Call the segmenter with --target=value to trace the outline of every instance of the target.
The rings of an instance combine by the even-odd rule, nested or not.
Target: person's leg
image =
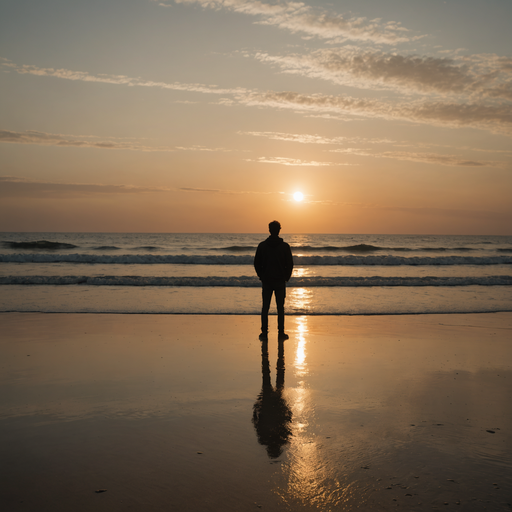
[[[270,287],[263,285],[262,288],[262,299],[261,322],[261,331],[264,335],[268,333],[268,314],[270,306],[273,291],[272,287]]]
[[[283,286],[275,289],[275,293],[276,301],[278,316],[278,329],[279,333],[284,333],[284,305],[286,293],[286,289],[284,285]]]

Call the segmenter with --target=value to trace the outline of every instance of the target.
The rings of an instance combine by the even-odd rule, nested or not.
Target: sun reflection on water
[[[296,344],[292,371],[297,381],[297,386],[287,388],[287,394],[292,414],[292,429],[293,435],[286,453],[289,464],[283,465],[283,471],[286,482],[285,486],[277,491],[288,504],[295,501],[307,507],[316,507],[320,510],[327,510],[342,503],[352,491],[341,484],[338,479],[338,474],[330,462],[328,455],[322,448],[322,441],[318,438],[316,433],[317,427],[313,393],[310,387],[311,370],[308,361],[308,343],[309,339],[308,316],[301,316],[296,318]],[[308,294],[302,294],[303,306],[307,308]],[[301,292],[295,296],[301,297]]]
[[[308,348],[311,338],[308,312],[312,302],[312,290],[307,288],[292,288],[286,303],[290,312],[290,303],[294,312],[301,311],[305,313],[288,320],[294,327],[288,326],[292,335],[288,342],[278,342],[278,352],[275,385],[272,385],[268,341],[262,342],[262,390],[253,406],[253,422],[258,438],[259,443],[266,447],[269,458],[282,460],[279,484],[276,480],[274,491],[288,506],[308,509],[329,510],[347,503],[352,499],[357,499],[359,492],[353,481],[348,480],[342,469],[343,462],[333,456],[332,452],[328,449],[318,421],[315,402],[314,373],[311,367],[311,354]],[[289,385],[285,387],[285,351],[289,362],[287,375],[292,375]]]
[[[288,389],[291,396],[291,407],[293,414],[293,439],[288,451],[288,457],[289,461],[286,492],[287,496],[305,503],[314,503],[322,493],[321,486],[321,481],[318,477],[318,471],[322,464],[319,458],[318,448],[316,438],[309,429],[311,423],[314,419],[314,408],[307,378],[310,372],[307,359],[308,319],[307,315],[296,318],[297,324],[296,344],[293,371],[294,375],[297,380],[297,387]],[[307,307],[307,295],[305,289],[297,289],[296,298],[302,297],[303,307]]]
[[[293,288],[288,291],[287,295],[287,309],[291,312],[298,314],[307,314],[311,311],[311,307],[313,296],[313,291],[309,288]],[[300,324],[299,327],[300,330]]]
[[[295,375],[298,377],[303,377],[308,374],[308,370],[306,362],[306,345],[307,323],[307,316],[297,318],[297,329],[298,333],[297,338],[297,344],[294,367],[295,367]]]
[[[311,271],[309,268],[305,267],[295,267],[293,270],[292,276],[297,278],[304,277],[311,275]]]

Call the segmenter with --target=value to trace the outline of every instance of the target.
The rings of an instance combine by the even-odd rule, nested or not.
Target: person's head
[[[279,222],[275,220],[269,223],[269,231],[271,235],[279,235],[281,228],[281,226]]]

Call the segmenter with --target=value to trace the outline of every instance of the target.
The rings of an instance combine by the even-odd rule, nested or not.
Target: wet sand
[[[266,346],[257,340],[259,320],[256,316],[193,316],[0,313],[0,511],[177,511],[414,510],[512,511],[512,313],[350,317],[287,317],[289,339],[280,345],[273,333]]]

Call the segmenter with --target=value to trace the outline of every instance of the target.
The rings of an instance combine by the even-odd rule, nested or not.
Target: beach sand
[[[258,341],[259,317],[247,316],[47,314],[0,313],[0,509],[4,511],[183,511],[408,510],[512,511],[512,313],[452,315],[287,317],[289,339],[280,345],[273,331],[267,347]]]

